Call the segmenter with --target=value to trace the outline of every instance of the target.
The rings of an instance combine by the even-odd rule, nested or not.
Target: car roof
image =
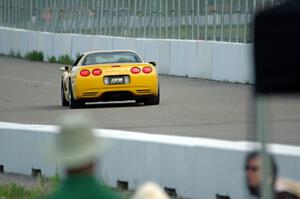
[[[111,53],[115,52],[117,53],[120,52],[130,52],[134,53],[138,55],[135,51],[129,50],[100,50],[98,51],[90,51],[83,53],[83,55],[87,55],[95,53],[106,53],[113,52]]]

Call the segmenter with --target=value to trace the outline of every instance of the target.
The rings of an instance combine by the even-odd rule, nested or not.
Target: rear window
[[[142,61],[135,53],[131,52],[103,52],[99,53],[95,53],[87,55],[84,60],[82,64],[83,65],[106,64],[104,63],[141,63]]]

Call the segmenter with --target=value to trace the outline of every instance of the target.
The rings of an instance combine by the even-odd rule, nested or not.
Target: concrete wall
[[[179,196],[196,199],[210,199],[215,198],[216,193],[228,195],[233,199],[244,199],[248,198],[244,183],[244,174],[243,172],[245,155],[254,147],[255,143],[226,141],[210,139],[173,136],[138,133],[98,129],[96,132],[97,136],[101,136],[104,140],[109,141],[111,146],[101,158],[101,166],[97,169],[98,176],[102,178],[104,182],[115,188],[118,180],[127,181],[130,189],[134,189],[145,181],[152,180],[158,182],[162,187],[174,188]],[[0,122],[0,165],[3,165],[5,172],[14,172],[31,175],[31,169],[41,169],[43,175],[51,176],[63,170],[54,162],[47,160],[47,154],[45,148],[50,147],[54,140],[54,136],[57,131],[57,127],[53,126],[31,125],[16,124]],[[300,147],[279,145],[274,144],[270,146],[273,154],[274,154],[279,167],[279,175],[296,180],[300,180]]]
[[[44,52],[45,61],[52,56],[56,57],[67,54],[75,58],[77,54],[92,50],[130,49],[136,51],[146,61],[156,61],[158,65],[158,70],[160,74],[183,76],[233,82],[248,83],[253,83],[252,72],[252,44],[229,43],[208,41],[186,40],[170,40],[124,38],[92,35],[64,34],[41,32],[36,32],[24,30],[0,27],[0,53],[8,55],[10,51],[19,52],[23,56],[30,51],[37,50]]]

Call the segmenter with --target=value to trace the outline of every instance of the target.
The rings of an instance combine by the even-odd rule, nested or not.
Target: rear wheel
[[[85,103],[84,102],[80,102],[74,99],[72,89],[71,83],[70,82],[69,89],[69,107],[72,109],[83,107]]]
[[[152,96],[154,97],[144,99],[144,105],[158,105],[160,102],[160,92],[158,89],[158,95],[156,96]]]
[[[69,106],[69,102],[66,100],[64,90],[63,82],[61,82],[61,102],[62,106]]]

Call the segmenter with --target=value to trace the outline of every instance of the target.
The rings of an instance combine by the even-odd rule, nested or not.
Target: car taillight
[[[141,69],[140,71],[140,68],[136,67],[132,67],[134,68],[131,68],[130,72],[131,70],[131,73],[136,74],[140,73]]]
[[[90,71],[88,70],[81,70],[80,73],[81,76],[86,77],[90,75]]]
[[[92,72],[93,75],[98,76],[102,74],[102,70],[100,69],[94,69]]]
[[[143,73],[144,73],[148,74],[152,72],[152,68],[150,67],[145,67],[142,69]]]

